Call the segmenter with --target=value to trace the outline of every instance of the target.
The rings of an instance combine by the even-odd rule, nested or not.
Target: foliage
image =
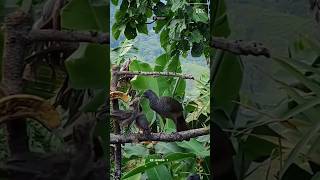
[[[272,111],[268,113],[258,109],[261,107],[251,107],[255,104],[247,100],[239,94],[242,70],[240,69],[241,63],[236,66],[231,64],[236,64],[235,58],[229,65],[223,66],[223,53],[215,53],[215,61],[221,61],[219,67],[210,72],[218,79],[214,79],[212,92],[215,99],[213,114],[214,120],[224,128],[228,129],[232,132],[230,137],[236,151],[235,160],[236,165],[235,170],[239,179],[256,179],[262,175],[270,177],[279,175],[283,179],[310,179],[317,171],[319,155],[319,140],[319,123],[315,120],[318,116],[318,98],[319,86],[318,67],[319,43],[309,39],[302,38],[289,48],[289,58],[275,55],[273,55],[273,59],[281,69],[283,73],[277,73],[277,78],[272,77],[261,68],[261,63],[258,67],[259,72],[266,74],[282,88],[287,96],[283,97]],[[238,104],[231,101],[238,101],[241,99],[240,105],[244,108],[248,108],[258,114],[258,118],[250,120],[243,120],[238,118],[239,111]],[[225,73],[219,77],[224,80],[218,81],[219,73]],[[238,75],[228,75],[228,72],[232,72]],[[268,31],[271,29],[267,28],[263,31]],[[279,28],[277,25],[271,28]],[[280,47],[284,49],[287,47]]]
[[[112,26],[112,34],[114,39],[119,39],[123,33],[125,38],[124,42],[114,49],[114,63],[119,64],[126,59],[133,59],[129,67],[130,71],[141,71],[174,72],[179,73],[183,72],[180,57],[189,54],[196,57],[204,55],[208,57],[208,8],[206,2],[200,1],[195,1],[200,4],[192,4],[185,1],[156,1],[146,0],[128,1],[124,0],[122,1],[111,1],[117,6],[117,10],[115,14],[115,21]],[[192,139],[189,141],[165,143],[164,142],[128,145],[124,145],[123,164],[125,164],[123,179],[139,179],[143,178],[154,179],[184,179],[191,173],[198,173],[203,172],[204,179],[209,179],[209,136],[203,136],[205,137]],[[135,76],[130,82],[132,89],[140,93],[150,88],[160,96],[171,96],[183,102],[186,94],[186,80],[173,77],[160,77],[156,78],[141,76]],[[208,76],[193,84],[199,85],[199,95],[183,103],[187,119],[194,122],[188,123],[194,128],[208,126],[209,106],[209,91]],[[147,37],[151,33],[155,33],[160,35],[156,48],[162,53],[153,60],[144,61],[143,57],[133,55],[140,53],[140,49],[136,49],[135,39],[141,36]],[[162,131],[167,133],[175,131],[175,125],[171,120],[167,120],[166,124],[157,121],[158,117],[150,108],[147,101],[143,100],[141,106],[151,126],[157,125]],[[165,20],[156,20],[153,24],[147,25],[146,23],[154,21],[152,17],[165,17]],[[151,161],[161,159],[166,161],[156,163]],[[130,131],[136,131],[136,127],[132,126]],[[153,25],[153,31],[147,27]],[[199,118],[199,123],[195,118]]]
[[[91,43],[81,43],[78,49],[68,57],[64,59],[62,64],[56,63],[61,59],[55,59],[49,62],[50,57],[45,57],[46,61],[42,63],[35,60],[36,68],[34,79],[27,79],[25,89],[23,93],[32,94],[43,97],[53,102],[58,95],[57,94],[65,79],[67,74],[70,78],[70,89],[74,90],[75,95],[64,100],[71,102],[70,106],[57,108],[61,114],[63,124],[65,129],[68,129],[68,125],[73,124],[68,121],[74,108],[73,104],[77,103],[81,105],[76,111],[79,112],[97,112],[99,107],[105,102],[107,89],[109,88],[109,79],[110,75],[109,68],[109,53],[108,46]],[[87,0],[70,0],[67,4],[61,11],[61,24],[63,29],[72,30],[106,32],[109,30],[108,11],[108,1],[102,0],[89,1]],[[65,146],[59,132],[55,133],[49,132],[40,125],[32,122],[28,124],[28,135],[30,139],[29,143],[32,150],[38,152],[55,152],[60,150]],[[107,147],[106,143],[108,138],[108,128],[102,120],[95,133],[101,139],[104,147]],[[42,7],[44,1],[33,1],[35,15]],[[73,97],[86,97],[82,99],[74,101]],[[76,94],[80,92],[86,92],[84,96]],[[16,3],[20,6],[21,1]],[[34,18],[39,18],[36,14]],[[1,158],[6,156],[1,154]],[[103,149],[107,152],[107,148]],[[90,11],[87,11],[89,7]],[[3,51],[1,46],[1,52]]]
[[[165,20],[156,20],[154,28],[155,33],[160,33],[160,39],[161,45],[171,56],[183,54],[186,55],[186,52],[191,49],[192,54],[195,56],[201,56],[204,52],[208,57],[208,29],[208,11],[206,2],[196,1],[198,3],[204,3],[199,5],[190,4],[185,1],[167,1],[164,3],[160,1],[142,0],[144,1],[131,1],[123,0],[121,4],[116,12],[115,17],[116,22],[112,25],[112,32],[115,39],[118,39],[121,33],[123,32],[127,39],[133,39],[137,36],[137,32],[141,33],[148,34],[147,22],[150,22],[152,15],[159,17],[165,17]],[[112,2],[117,6],[118,1]]]

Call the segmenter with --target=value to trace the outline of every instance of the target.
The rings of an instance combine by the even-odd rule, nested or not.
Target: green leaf
[[[110,27],[109,10],[109,6],[105,5],[94,5],[96,6],[92,6],[93,10],[97,23],[98,26],[100,31],[105,32],[109,32]]]
[[[170,26],[169,37],[172,39],[176,40],[180,40],[181,38],[181,33],[185,28],[186,30],[186,25],[184,20],[182,19],[175,19],[171,21]]]
[[[189,158],[195,158],[195,155],[191,153],[172,153],[165,156],[164,155],[163,161],[155,161],[151,162],[150,163],[150,159],[146,159],[149,160],[145,163],[146,164],[135,168],[129,172],[125,174],[124,173],[123,179],[125,179],[139,173],[141,173],[152,168],[165,164],[170,162],[177,161]],[[151,159],[154,159],[154,157],[153,155]]]
[[[149,34],[148,33],[148,31],[147,24],[143,23],[139,23],[141,24],[137,24],[137,29],[139,33]]]
[[[155,63],[154,71],[160,72],[164,71],[166,66],[170,59],[170,56],[169,58],[168,54],[165,53],[156,58]]]
[[[169,29],[165,29],[167,30],[163,30],[160,35],[160,39],[161,47],[163,47],[166,51],[168,44],[169,46]]]
[[[122,28],[125,27],[120,25],[116,23],[114,25],[113,23],[112,30],[112,36],[117,40],[119,37],[122,31]]]
[[[108,47],[104,45],[81,43],[79,48],[70,56],[68,58],[65,62],[66,67],[69,75],[72,87],[77,89],[86,88],[92,88],[96,89],[103,88],[107,88],[108,77],[107,76],[109,70],[108,67],[109,62]]]
[[[213,36],[220,36],[225,37],[229,36],[231,32],[228,21],[228,17],[226,15],[226,8],[225,1],[223,0],[217,0],[216,3],[210,3],[210,11],[211,9],[210,18],[210,29],[211,33],[209,33]],[[217,21],[221,19],[225,19],[218,25],[216,25],[215,21]]]
[[[120,0],[111,0],[111,1],[116,7],[118,5],[118,1]]]
[[[188,152],[192,153],[200,157],[203,157],[210,156],[210,152],[209,148],[203,147],[205,146],[201,143],[195,140],[196,139],[191,139],[190,141],[176,142],[178,146],[182,147],[188,150]]]
[[[153,168],[147,170],[146,172],[148,176],[148,179],[151,180],[157,180],[161,179],[172,180],[171,174],[170,173],[167,167],[163,165],[159,165],[161,166],[157,166]]]
[[[124,154],[125,158],[129,158],[133,156],[144,157],[148,155],[149,154],[149,150],[146,148],[141,144],[125,144],[123,148],[124,148]]]
[[[185,1],[183,0],[172,0],[172,3],[171,10],[174,12],[178,10],[180,8],[185,4]]]
[[[155,93],[159,94],[159,91],[157,81],[155,78],[146,76],[135,76],[131,81],[132,87],[137,90],[145,90],[150,89],[154,91]],[[153,71],[150,65],[147,63],[141,61],[135,60],[133,60],[130,65],[129,68],[131,71],[152,72]]]
[[[183,149],[180,147],[174,142],[169,142],[171,143],[165,142],[160,142],[156,144],[154,148],[155,148],[156,153],[161,154],[167,154],[172,153],[183,152]]]
[[[131,25],[129,22],[126,26],[124,33],[126,37],[128,40],[133,39],[137,36],[136,28],[131,26]]]
[[[203,39],[203,37],[199,31],[200,30],[197,30],[193,31],[193,32],[191,36],[191,42],[200,43]]]
[[[153,11],[156,16],[165,16],[166,10],[166,5],[162,2],[159,1],[159,3],[158,1],[156,5],[153,9]]]
[[[193,43],[192,47],[191,52],[192,57],[200,57],[202,55],[203,51],[203,44],[201,43]]]
[[[153,28],[155,32],[155,33],[159,33],[163,28],[169,21],[169,18],[164,19],[166,20],[158,20],[157,19],[156,24]]]
[[[216,76],[214,80],[214,86],[212,86],[211,92],[213,95],[213,99],[212,103],[214,108],[221,109],[230,116],[235,106],[234,101],[236,101],[239,95],[239,91],[241,86],[243,74],[243,68],[241,63],[241,59],[237,56],[227,52],[224,52],[220,58],[223,58],[216,73]]]
[[[303,136],[299,141],[297,144],[290,153],[287,160],[285,161],[284,165],[279,174],[280,174],[280,177],[282,177],[286,171],[294,162],[302,151],[310,141],[311,139],[317,135],[317,133],[320,129],[320,121],[318,121],[319,113],[319,109],[316,110],[311,112],[313,112],[312,114],[310,113],[308,114],[312,121],[317,123],[312,126]],[[306,103],[298,106],[302,107],[297,110],[293,111],[290,111],[295,114],[303,109],[301,108],[307,104],[310,109],[310,105],[309,101]],[[319,102],[319,99],[316,99],[313,101],[318,100]],[[304,109],[308,109],[309,108],[302,108]],[[291,113],[286,113],[289,114]]]
[[[199,22],[208,23],[209,17],[208,18],[208,13],[206,13],[203,9],[195,8],[194,9],[192,16],[192,17],[195,22]]]
[[[100,29],[98,24],[97,23],[98,20],[94,11],[94,9],[91,5],[88,0],[73,0],[67,4],[62,10],[61,15],[61,25],[63,28],[81,30],[91,30],[100,31],[103,29]],[[108,17],[101,17],[104,18],[106,22]]]
[[[283,59],[281,58],[273,57],[274,60],[278,63],[285,69],[289,72],[309,88],[315,93],[320,96],[320,86],[312,81],[306,77],[299,71],[294,67],[288,63]]]

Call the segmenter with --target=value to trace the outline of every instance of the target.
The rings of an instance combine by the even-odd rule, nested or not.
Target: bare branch
[[[213,37],[212,38],[210,44],[210,46],[214,48],[223,50],[228,51],[235,54],[240,55],[247,55],[260,56],[264,56],[268,58],[270,57],[270,50],[265,47],[264,47],[262,43],[252,42],[245,42],[241,40],[239,40],[231,41],[223,38]]]
[[[41,30],[33,29],[35,30],[31,30],[27,38],[32,41],[55,41],[76,42],[89,42],[103,44],[110,44],[110,40],[109,35],[108,33],[104,33],[84,32],[72,31],[68,31],[48,30],[50,29],[45,30]]]
[[[150,135],[144,134],[138,134],[138,133],[126,135],[122,135],[110,134],[110,143],[113,144],[117,144],[128,143],[146,141],[155,141],[172,142],[181,141],[200,136],[207,135],[209,134],[210,129],[208,128],[200,128],[198,129],[193,129],[169,134],[159,133],[151,133]]]
[[[119,72],[114,72],[118,75],[127,75],[131,76],[135,75],[144,76],[151,76],[155,77],[164,76],[170,76],[179,77],[185,79],[190,79],[194,80],[194,77],[192,75],[188,74],[181,74],[173,72],[143,72],[137,71],[139,72],[123,71],[117,71]]]

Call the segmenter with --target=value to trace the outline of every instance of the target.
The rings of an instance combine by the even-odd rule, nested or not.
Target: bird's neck
[[[149,100],[151,105],[154,106],[156,106],[158,103],[159,99],[157,95],[155,94],[151,94],[153,95],[149,96]]]

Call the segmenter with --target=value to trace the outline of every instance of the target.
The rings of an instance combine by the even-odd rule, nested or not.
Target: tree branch
[[[121,144],[116,144],[115,149],[114,147],[115,152],[114,156],[115,162],[115,166],[114,179],[116,180],[120,180],[121,178],[121,169],[122,155]],[[116,91],[118,88],[118,82],[119,76],[120,75],[114,74],[120,70],[120,68],[119,66],[116,66],[112,67],[112,76],[111,87],[111,91]],[[119,134],[121,133],[121,129],[119,123],[116,121],[114,121],[114,132],[115,134]],[[119,110],[119,104],[118,99],[113,99],[112,102],[112,109],[115,110]]]
[[[110,143],[113,144],[117,144],[128,143],[146,141],[156,141],[171,142],[187,140],[187,139],[205,135],[208,135],[210,130],[209,128],[200,128],[198,129],[193,129],[169,134],[159,133],[151,133],[150,135],[144,134],[140,134],[136,133],[127,135],[122,135],[110,134]]]
[[[33,29],[35,30],[31,30],[27,38],[32,41],[55,41],[76,42],[89,42],[103,44],[110,44],[110,40],[109,35],[108,33],[87,32],[69,31],[49,30],[50,29],[45,30],[41,30]]]
[[[173,72],[142,72],[138,71],[140,72],[123,71],[117,71],[119,72],[114,72],[118,75],[127,75],[131,76],[135,75],[144,76],[151,76],[155,77],[164,76],[170,76],[179,77],[185,79],[190,79],[194,80],[194,77],[192,75],[188,74],[181,74]]]
[[[264,56],[268,58],[270,57],[270,50],[265,47],[264,47],[262,43],[252,42],[245,42],[241,40],[237,40],[233,41],[222,38],[216,37],[212,37],[210,44],[210,46],[214,48],[223,50],[228,51],[234,54],[241,55],[247,55],[260,56]]]
[[[4,93],[9,95],[18,94],[23,91],[23,74],[24,64],[23,64],[25,55],[28,48],[28,40],[24,38],[28,33],[31,28],[32,19],[31,15],[26,13],[21,10],[18,10],[6,16],[4,26],[5,33],[4,38],[4,47],[2,63],[2,84],[4,88]],[[17,119],[17,120],[8,122],[7,125],[8,140],[10,155],[13,155],[26,152],[29,152],[28,140],[27,131],[27,125],[24,119]],[[12,179],[18,179],[17,177]]]

